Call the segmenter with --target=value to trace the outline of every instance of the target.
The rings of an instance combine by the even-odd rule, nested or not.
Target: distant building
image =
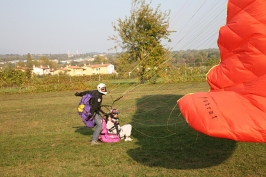
[[[69,49],[67,54],[69,59],[70,58],[74,56],[71,54],[70,53]]]
[[[72,66],[68,65],[64,68],[67,69],[71,70],[68,72],[69,75],[74,76],[80,76],[85,75],[84,72],[85,69],[82,67],[76,66]]]
[[[59,63],[59,60],[57,59],[53,59],[55,60],[49,60],[56,63]]]
[[[49,65],[45,66],[40,65],[42,66],[37,66],[33,65],[33,73],[37,75],[46,75],[51,74],[50,70],[51,72]]]
[[[84,65],[83,67],[67,65],[65,68],[61,68],[54,71],[54,74],[68,74],[72,76],[92,75],[103,74],[111,74],[116,73],[115,68],[114,70],[114,65],[110,64],[105,64],[101,63],[103,64],[89,65]]]
[[[86,65],[84,65],[85,70],[86,68],[85,73],[85,75],[89,75],[102,74],[111,74],[115,73],[114,65],[110,64],[105,64],[101,63],[103,64]]]
[[[66,74],[70,75],[71,69],[65,68],[57,68],[59,69],[54,70],[53,74],[55,75],[55,74],[59,75],[60,74]]]
[[[20,70],[24,72],[28,71],[28,70],[32,72],[30,73],[33,73],[33,69],[31,68],[19,66],[18,66],[14,69],[19,70]]]

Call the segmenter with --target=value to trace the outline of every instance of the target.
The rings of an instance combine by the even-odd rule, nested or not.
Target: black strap
[[[118,126],[120,124],[114,124],[114,126],[109,129],[108,130],[108,131],[113,132],[114,129],[116,129],[117,135],[120,133],[120,129],[119,131]]]

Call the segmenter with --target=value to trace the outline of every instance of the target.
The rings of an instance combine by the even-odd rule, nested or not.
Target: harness
[[[121,128],[119,131],[118,126],[119,124],[118,119],[119,118],[113,118],[111,119],[116,119],[118,120],[114,122],[114,120],[113,122],[112,120],[110,121],[114,123],[114,127],[113,125],[110,129],[108,129],[109,132],[113,132],[115,129],[118,136],[119,132],[120,134]]]

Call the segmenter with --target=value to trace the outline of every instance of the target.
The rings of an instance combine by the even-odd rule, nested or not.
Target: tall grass
[[[104,97],[103,104],[111,104],[114,99],[124,94],[124,97],[113,105],[120,110],[120,124],[132,123],[133,127],[132,134],[133,142],[105,143],[98,145],[91,145],[90,141],[93,130],[85,127],[77,113],[77,107],[80,97],[75,97],[73,91],[22,94],[0,95],[0,176],[110,176],[200,176],[205,177],[243,176],[248,177],[265,176],[266,166],[265,144],[249,143],[241,143],[229,140],[209,137],[192,130],[183,119],[175,102],[186,93],[209,90],[207,83],[186,83],[184,84],[169,84],[143,85],[139,87],[117,87],[109,88],[110,94]]]

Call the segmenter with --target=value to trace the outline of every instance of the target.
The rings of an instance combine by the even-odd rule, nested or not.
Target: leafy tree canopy
[[[121,48],[123,52],[127,53],[127,61],[132,64],[137,62],[138,66],[136,67],[136,71],[138,74],[140,82],[143,83],[149,81],[155,82],[158,75],[158,71],[164,67],[164,62],[168,59],[165,54],[167,54],[168,50],[164,48],[162,44],[161,45],[162,40],[166,40],[171,41],[169,37],[170,33],[175,31],[168,31],[169,23],[169,16],[170,12],[161,12],[159,4],[156,9],[151,8],[151,3],[146,4],[145,0],[133,0],[132,3],[131,15],[123,20],[118,18],[117,24],[113,24],[114,31],[115,31],[119,34],[113,36],[108,39],[114,40],[116,44],[115,49],[119,47]]]

